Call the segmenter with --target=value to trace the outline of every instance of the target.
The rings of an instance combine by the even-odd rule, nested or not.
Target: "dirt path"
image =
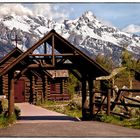
[[[21,113],[20,118],[17,122],[18,123],[37,123],[52,122],[52,121],[55,122],[60,122],[77,121],[77,119],[75,118],[70,117],[66,115],[52,111],[44,109],[44,108],[37,106],[27,103],[17,103],[19,104],[15,104],[21,109]]]
[[[2,129],[0,129],[0,137],[140,137],[140,130],[136,129],[132,129],[114,125],[110,124],[93,121],[78,121],[75,119],[62,114],[51,111],[32,105],[25,103],[23,104],[18,104],[18,105],[21,109],[21,120],[20,120],[15,124],[10,127]]]

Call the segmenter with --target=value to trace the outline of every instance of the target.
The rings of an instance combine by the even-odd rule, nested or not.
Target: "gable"
[[[87,68],[91,69],[91,71],[96,69],[98,74],[101,75],[99,74],[104,75],[109,75],[109,72],[106,70],[99,64],[94,60],[87,55],[79,49],[73,45],[57,33],[55,31],[55,44],[61,44],[56,46],[55,45],[55,49],[59,50],[62,53],[68,53],[70,52],[75,54],[76,58],[75,60],[75,58],[73,59],[72,57],[69,59],[78,65],[79,65],[83,66],[80,68]]]
[[[12,68],[19,64],[22,61],[28,58],[36,59],[38,62],[38,65],[32,65],[32,67],[35,66],[45,68],[49,68],[49,67],[53,69],[55,66],[55,68],[57,67],[58,68],[62,65],[58,64],[60,63],[55,64],[56,59],[60,58],[61,61],[60,61],[63,66],[67,59],[68,60],[72,63],[74,67],[71,68],[75,68],[81,71],[86,71],[86,73],[89,73],[95,77],[97,76],[108,75],[109,75],[109,72],[108,72],[101,66],[95,61],[81,51],[66,40],[53,30],[51,30],[48,34],[41,39],[25,52],[24,52],[13,61],[13,63],[8,65],[2,69],[0,75],[2,75],[6,73]],[[46,44],[47,43],[52,49],[52,53],[50,54],[47,53],[47,51],[42,54],[35,54],[34,52],[37,48],[41,47],[42,44]],[[53,59],[51,60],[52,64],[47,64],[46,63],[45,60],[48,63],[49,58]],[[38,57],[43,57],[43,61],[41,60],[38,61],[37,58],[40,58]],[[58,53],[55,53],[54,48],[57,52],[58,50]],[[45,66],[44,67],[44,63],[46,64]],[[62,67],[60,68],[61,70],[62,68]],[[67,68],[65,67],[64,67],[65,69]],[[62,61],[64,60],[64,62]]]
[[[1,69],[12,63],[22,52],[19,48],[14,48],[13,50],[4,57],[1,59],[0,64],[0,70],[3,70]]]

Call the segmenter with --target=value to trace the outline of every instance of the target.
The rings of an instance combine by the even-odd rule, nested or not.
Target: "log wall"
[[[53,80],[46,78],[45,84],[43,84],[43,79],[39,77],[37,78],[32,78],[33,81],[31,82],[29,77],[28,77],[24,75],[19,79],[23,79],[25,82],[25,90],[24,94],[25,98],[25,102],[31,102],[35,104],[38,101],[43,101],[47,99],[50,100],[69,100],[70,98],[69,93],[68,95],[67,84],[67,79],[65,78],[59,78],[55,80],[51,81]],[[8,75],[4,75],[6,76],[2,76],[1,85],[2,92],[8,99]],[[54,87],[54,91],[53,89],[52,87]],[[34,85],[31,85],[32,84]],[[34,93],[31,93],[32,92]]]

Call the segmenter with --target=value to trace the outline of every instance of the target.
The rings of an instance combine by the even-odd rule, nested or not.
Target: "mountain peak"
[[[89,18],[87,19],[92,20],[94,17],[96,20],[96,17],[93,13],[92,11],[86,11],[83,15],[83,16]]]
[[[93,12],[91,11],[85,11],[84,15],[89,16],[93,16]]]
[[[132,33],[136,33],[140,32],[140,26],[132,24],[129,25],[122,30],[124,32]]]

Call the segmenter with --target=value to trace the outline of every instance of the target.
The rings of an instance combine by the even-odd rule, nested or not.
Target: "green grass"
[[[131,128],[135,128],[140,129],[140,117],[138,118],[125,119],[121,117],[113,115],[109,116],[105,115],[102,115],[100,118],[101,121],[103,122],[110,123],[122,126]]]
[[[77,108],[76,104],[75,107],[73,104],[73,106],[69,103],[71,102],[61,101],[49,101],[39,104],[38,105],[44,108],[54,111],[64,114],[68,115],[68,116],[81,118],[82,116],[82,112],[80,108]]]
[[[140,116],[139,118],[135,118],[127,120],[124,120],[123,122],[123,126],[127,127],[140,129]]]
[[[14,115],[9,117],[5,117],[5,116],[1,114],[0,117],[0,128],[8,127],[9,125],[13,124],[16,120],[16,116]]]
[[[18,117],[19,117],[20,113],[20,109],[16,106],[14,106],[14,115],[13,115],[9,117],[8,114],[8,100],[6,99],[1,99],[0,102],[1,102],[0,109],[1,110],[0,113],[0,128],[7,127],[15,122]]]

